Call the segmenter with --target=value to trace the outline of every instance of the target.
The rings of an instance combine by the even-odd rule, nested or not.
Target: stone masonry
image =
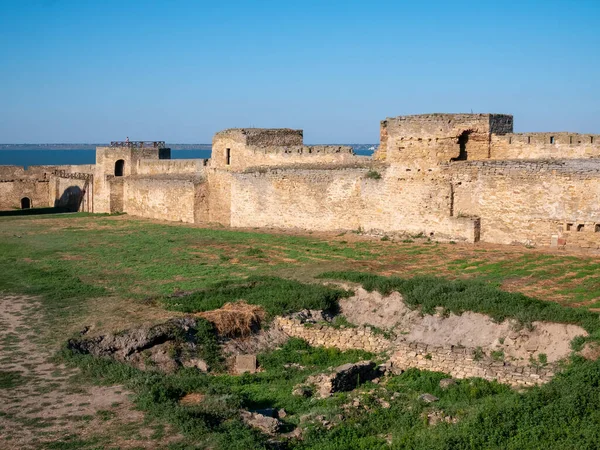
[[[404,370],[414,368],[447,373],[458,379],[477,377],[493,380],[513,386],[529,386],[546,383],[554,376],[555,366],[550,364],[542,367],[535,367],[503,361],[498,361],[488,356],[480,354],[476,348],[453,346],[435,346],[387,339],[380,334],[374,333],[370,327],[345,328],[337,329],[326,324],[312,324],[308,326],[297,319],[286,317],[277,317],[274,321],[273,326],[279,327],[284,333],[292,337],[301,338],[313,346],[335,347],[341,350],[358,349],[376,353],[388,353],[394,369]]]
[[[164,142],[115,142],[97,149],[95,166],[42,166],[28,168],[0,166],[0,210],[54,206],[65,200],[81,197],[80,210],[103,213],[122,212],[141,217],[201,224],[215,223],[233,227],[285,228],[324,231],[360,230],[377,234],[422,234],[437,240],[546,246],[600,251],[600,135],[569,133],[513,133],[513,117],[505,114],[425,114],[384,119],[380,125],[380,147],[371,158],[356,156],[347,146],[309,146],[304,144],[302,129],[229,129],[214,134],[211,160],[172,160]]]

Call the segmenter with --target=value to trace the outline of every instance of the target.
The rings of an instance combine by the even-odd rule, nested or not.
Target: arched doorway
[[[115,166],[114,175],[117,176],[123,176],[124,168],[125,161],[122,159],[115,161]]]
[[[469,140],[469,135],[473,131],[469,130],[464,132],[458,137],[459,151],[459,156],[450,160],[452,161],[466,161],[468,158],[467,144]]]
[[[21,209],[30,209],[31,207],[31,199],[27,197],[23,197],[21,200]]]

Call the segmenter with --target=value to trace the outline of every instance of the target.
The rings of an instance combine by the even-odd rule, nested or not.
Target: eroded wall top
[[[301,164],[325,164],[348,163],[356,158],[351,147],[347,146],[307,146],[303,144],[303,131],[290,129],[253,129],[230,129],[219,132],[214,136],[210,166],[215,168],[238,171],[251,167],[270,166],[287,166]]]
[[[403,116],[387,119],[381,122],[380,133],[380,146],[374,157],[392,163],[407,165],[427,166],[436,165],[453,160],[484,159],[489,158],[491,135],[496,134],[500,135],[513,132],[513,116],[503,114],[425,114],[423,115]]]

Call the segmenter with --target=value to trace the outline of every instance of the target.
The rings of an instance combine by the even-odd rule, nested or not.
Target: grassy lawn
[[[182,313],[213,310],[238,298],[263,307],[269,317],[304,309],[332,308],[345,290],[321,284],[326,279],[354,282],[381,292],[400,291],[408,304],[430,311],[439,306],[455,312],[470,310],[486,313],[499,320],[510,316],[526,324],[537,319],[581,324],[596,338],[600,337],[598,316],[594,311],[600,304],[600,258],[504,246],[440,244],[417,238],[395,241],[352,234],[292,234],[200,228],[132,219],[125,216],[72,214],[0,218],[0,293],[35,295],[40,307],[27,313],[33,329],[10,332],[0,344],[7,352],[14,351],[25,337],[54,353],[64,341],[85,326],[97,331],[127,329],[137,323],[159,321]],[[405,449],[548,448],[599,448],[600,365],[578,359],[550,384],[520,393],[501,385],[480,380],[462,380],[453,389],[441,390],[437,382],[446,375],[412,370],[389,379],[385,386],[367,383],[356,390],[319,401],[290,395],[294,385],[332,366],[378,356],[360,352],[308,347],[304,342],[292,339],[281,349],[257,355],[263,371],[252,375],[203,374],[187,369],[170,374],[135,369],[120,363],[61,351],[59,360],[81,371],[69,381],[74,387],[90,385],[122,385],[135,393],[135,403],[156,429],[157,439],[165,436],[164,426],[171,427],[184,438],[163,445],[172,448],[270,448],[267,437],[243,425],[235,413],[240,408],[284,408],[288,415],[283,421],[290,430],[303,422],[307,431],[302,441],[292,441],[290,449],[366,449],[391,448]],[[111,440],[106,435],[94,438],[70,437],[50,448],[96,448]],[[1,370],[0,390],[18,389],[30,381],[25,371]],[[204,398],[199,405],[183,405],[179,399],[199,392]],[[430,406],[417,399],[424,391],[437,396],[440,401]],[[94,420],[110,420],[113,412],[104,409]],[[442,418],[434,426],[427,417]]]

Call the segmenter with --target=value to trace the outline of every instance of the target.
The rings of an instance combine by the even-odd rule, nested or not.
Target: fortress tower
[[[435,165],[452,161],[475,159],[486,159],[490,157],[491,138],[493,134],[504,135],[513,131],[513,116],[501,114],[423,114],[425,115],[402,116],[391,118],[381,121],[380,132],[380,146],[374,157],[389,163],[412,165]]]
[[[140,163],[146,160],[171,159],[171,151],[166,146],[164,141],[134,141],[130,142],[120,141],[113,141],[108,147],[96,147],[96,161],[94,179],[95,205],[95,212],[123,212],[123,177],[137,175]]]

